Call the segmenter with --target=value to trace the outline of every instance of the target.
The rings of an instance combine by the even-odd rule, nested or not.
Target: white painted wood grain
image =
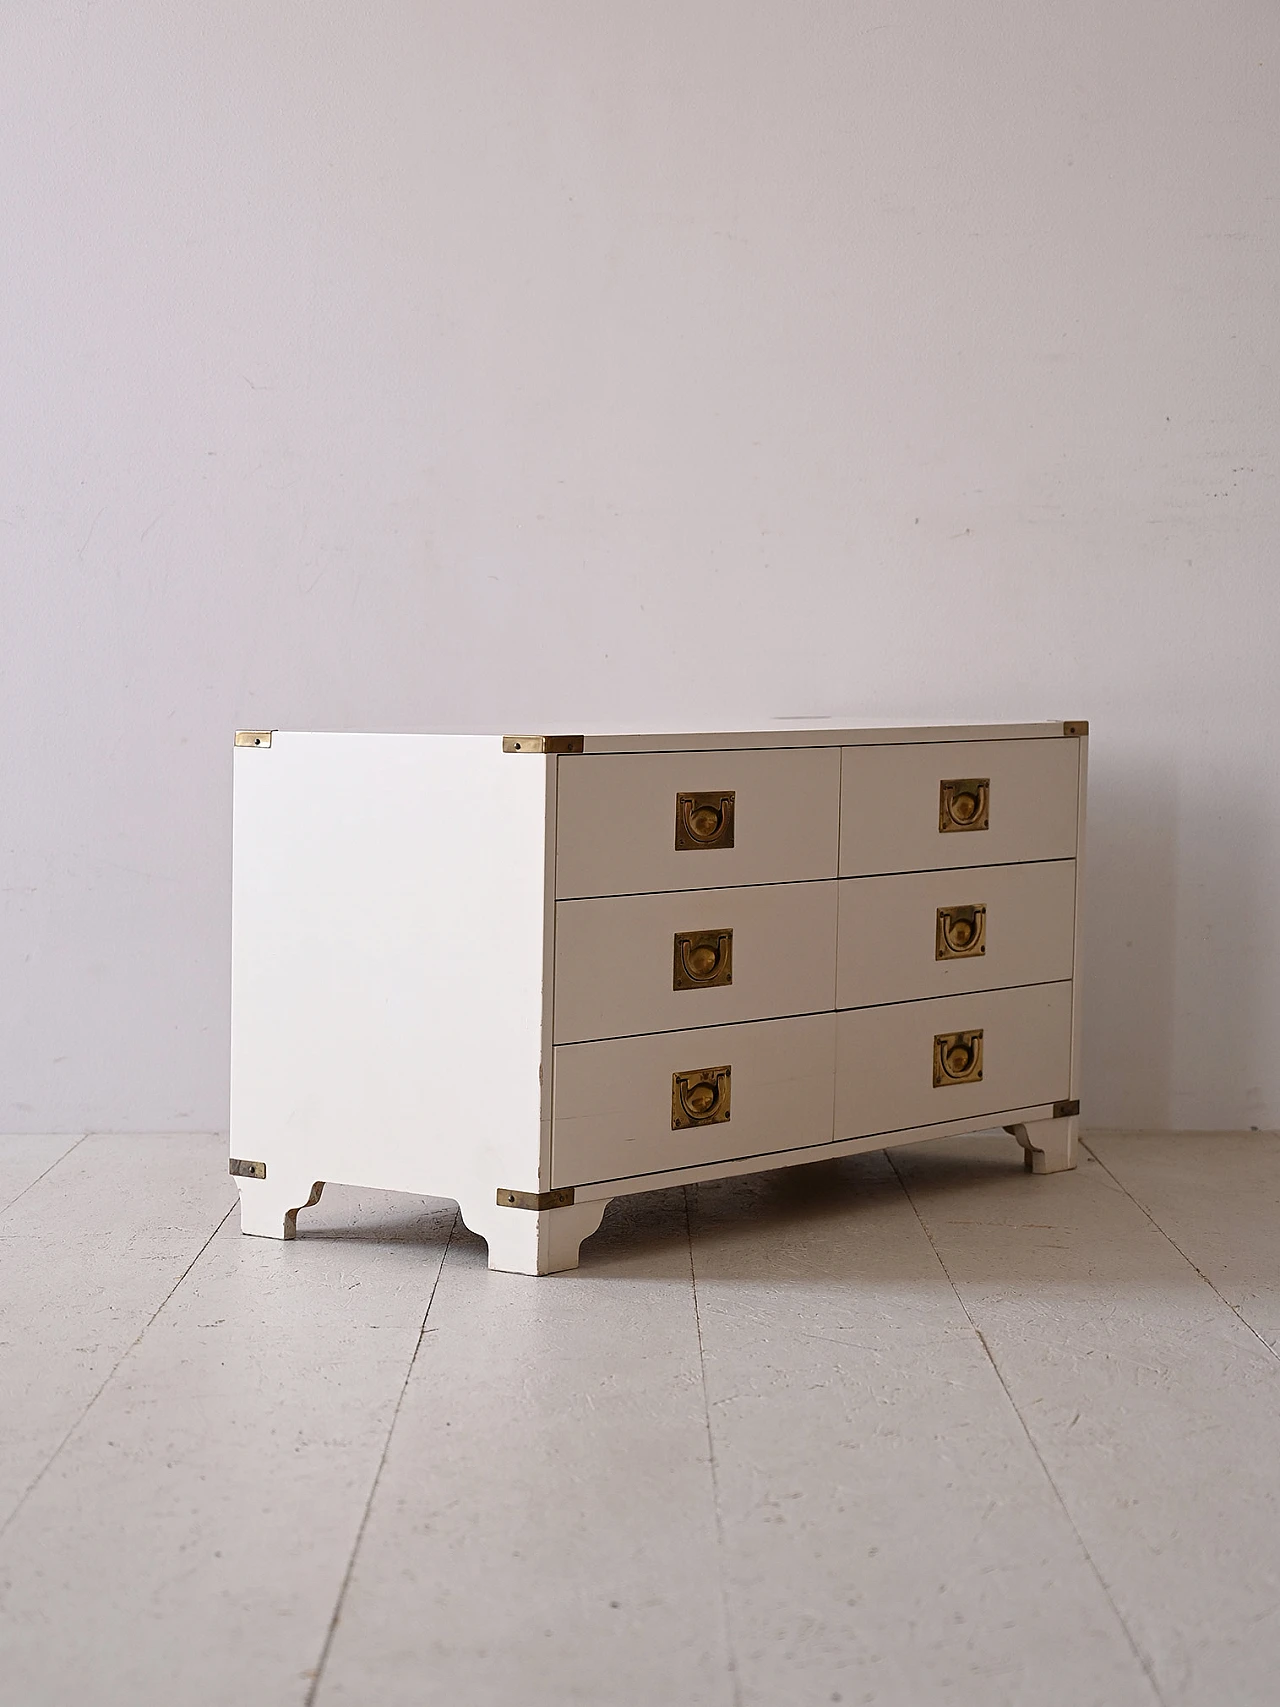
[[[553,1184],[569,1185],[645,1173],[719,1159],[831,1141],[835,1015],[820,1015],[556,1047],[553,1131]],[[732,1068],[729,1122],[672,1131],[672,1074],[721,1066]]]
[[[304,1707],[455,1215],[452,1205],[331,1190],[314,1212],[317,1235],[290,1245],[241,1238],[232,1216],[106,1387],[0,1542],[0,1699],[24,1707],[82,1702],[108,1707],[182,1702],[184,1707],[223,1707],[232,1702]],[[129,1274],[155,1265],[150,1236],[115,1254],[113,1292],[129,1296]],[[76,1362],[69,1344],[62,1353],[68,1371]]]
[[[945,743],[909,746],[847,747],[842,750],[841,877],[1072,857],[1076,856],[1080,745],[1077,739]],[[939,792],[943,779],[990,778],[990,829],[983,831],[939,832]]]
[[[313,1180],[333,1180],[454,1197],[541,1189],[543,1066],[543,1019],[550,1017],[550,941],[547,850],[551,827],[549,761],[534,755],[505,755],[495,738],[276,734],[269,750],[236,750],[233,939],[232,1154],[268,1164],[268,1187],[308,1193]]]
[[[731,1633],[740,1707],[824,1707],[829,1702],[979,1707],[1155,1707],[1155,1697],[986,1357],[882,1155],[691,1190],[695,1273],[719,1496]],[[1009,1140],[1009,1177],[1021,1185],[1015,1146]]]
[[[834,878],[836,874],[840,807],[840,750],[832,747],[765,751],[707,751],[694,753],[572,757],[559,760],[557,815],[556,895],[559,899]],[[735,842],[731,849],[675,849],[676,797],[679,792],[735,791]]]
[[[710,747],[727,750],[758,748],[775,749],[827,745],[907,745],[940,741],[1037,739],[1062,735],[1063,722],[1007,723],[949,726],[903,724],[890,727],[835,728],[829,723],[805,724],[789,721],[769,723],[757,731],[724,731],[712,733],[642,732],[622,731],[585,733],[585,754],[698,751]]]
[[[854,1156],[885,1147],[930,1142],[939,1138],[993,1130],[992,1116],[984,1116],[852,1139],[830,1141],[804,1148],[794,1148],[678,1168],[624,1179],[593,1183],[576,1187],[575,1202],[585,1203],[611,1199],[615,1195],[647,1192],[676,1186],[800,1166],[826,1159]],[[1051,1119],[1051,1105],[1007,1112],[1000,1115],[1001,1130],[1015,1121],[1037,1123]]]
[[[555,1041],[567,1043],[830,1010],[835,1004],[836,882],[827,881],[559,902],[556,908]],[[673,989],[674,941],[677,931],[732,931],[732,985],[706,990]]]
[[[169,1136],[92,1136],[77,1144],[0,1215],[0,1524],[10,1516],[224,1217],[232,1210],[236,1194],[226,1172],[225,1139],[186,1134]]]
[[[840,1139],[893,1131],[894,1126],[921,1127],[936,1121],[973,1117],[1054,1101],[1066,1096],[1070,1067],[1071,984],[1060,983],[1014,990],[989,991],[897,1005],[847,1011],[836,1015],[836,1069],[835,1138]],[[979,1083],[933,1086],[933,1047],[935,1035],[982,1029],[983,1033],[983,1078]]]
[[[413,1707],[452,1700],[470,1707],[656,1707],[732,1707],[734,1696],[726,1653],[713,1497],[682,1193],[615,1205],[575,1274],[535,1281],[485,1272],[483,1251],[464,1235],[450,1250],[317,1698],[317,1707]]]
[[[1086,1146],[1249,1325],[1274,1349],[1280,1350],[1280,1136],[1272,1132],[1124,1134],[1089,1131]]]
[[[1280,1653],[1280,1361],[1228,1307],[1102,1167],[1085,1155],[1077,1171],[1040,1178],[1010,1174],[998,1140],[969,1139],[893,1152],[911,1195],[1109,1592],[1149,1664],[1162,1700],[1174,1707],[1265,1707],[1273,1701]],[[1247,1173],[1236,1181],[1242,1200],[1250,1186]],[[1211,1151],[1200,1165],[1212,1173]]]
[[[81,1141],[82,1134],[37,1135],[22,1134],[0,1136],[0,1213],[27,1190],[64,1156]]]
[[[1075,862],[1059,861],[840,880],[839,886],[839,940],[836,1004],[842,1008],[898,1002],[967,991],[1051,982],[1072,977],[1075,916]],[[985,905],[986,953],[980,956],[945,960],[936,959],[936,926],[939,907]]]
[[[1077,846],[1075,862],[1075,914],[1073,960],[1072,1031],[1071,1098],[1080,1100],[1082,1077],[1082,992],[1084,985],[1081,974],[1081,956],[1084,928],[1084,887],[1086,864],[1086,848],[1089,739],[1085,736],[1079,739]]]

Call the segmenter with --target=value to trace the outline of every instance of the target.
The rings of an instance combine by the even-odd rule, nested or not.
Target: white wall
[[[1085,1116],[1095,1124],[1280,1126],[1280,892],[1276,746],[1280,286],[1280,10],[1272,0],[736,0],[126,0],[9,0],[0,10],[0,620],[2,627],[0,1129],[211,1128],[226,1123],[230,735],[235,726],[390,728],[738,724],[808,712],[853,721],[1088,717],[1094,726]]]

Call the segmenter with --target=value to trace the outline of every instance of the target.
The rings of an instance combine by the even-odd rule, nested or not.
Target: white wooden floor
[[[330,1187],[295,1245],[240,1238],[220,1140],[188,1137],[0,1138],[0,1700],[4,1707],[435,1707],[826,1707],[1270,1706],[1280,1700],[1280,1137],[1095,1135],[1076,1174],[1028,1176],[1012,1139],[982,1136],[615,1203],[576,1274],[540,1281],[493,1273],[448,1204]]]

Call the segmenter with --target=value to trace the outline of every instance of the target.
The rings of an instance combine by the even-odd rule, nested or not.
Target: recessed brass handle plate
[[[724,987],[732,984],[732,928],[711,931],[677,932],[674,937],[673,990],[678,991]]]
[[[676,793],[675,850],[726,849],[734,847],[735,791],[721,791],[710,793]]]
[[[729,1122],[730,1117],[730,1088],[731,1066],[726,1065],[674,1073],[672,1079],[672,1131]]]
[[[990,778],[942,780],[940,784],[939,833],[970,831],[986,831],[989,827]]]
[[[933,1047],[933,1087],[937,1088],[981,1082],[983,1075],[983,1030],[977,1030],[935,1035]]]
[[[940,961],[981,956],[985,954],[986,905],[939,907],[936,914],[936,940],[935,959]]]

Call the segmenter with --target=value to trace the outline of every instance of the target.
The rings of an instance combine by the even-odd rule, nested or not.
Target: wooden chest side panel
[[[546,847],[553,794],[546,759],[507,756],[493,737],[416,737],[276,733],[269,750],[236,750],[233,901],[232,1154],[267,1162],[270,1178],[295,1166],[315,1178],[458,1196],[465,1187],[539,1189],[544,982],[549,945]]]

